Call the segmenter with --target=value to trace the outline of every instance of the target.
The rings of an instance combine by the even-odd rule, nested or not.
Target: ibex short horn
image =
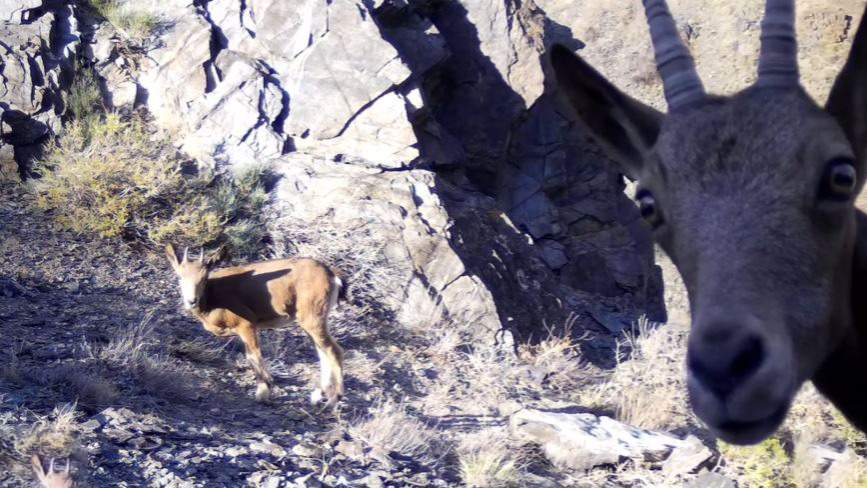
[[[663,82],[666,99],[670,110],[676,110],[681,107],[703,99],[705,95],[704,87],[696,70],[693,59],[680,37],[673,19],[665,0],[643,0],[655,54],[657,67]]]
[[[848,61],[836,81],[825,108],[818,106],[799,84],[794,1],[767,0],[757,83],[730,97],[707,95],[664,0],[645,0],[645,8],[669,111],[665,115],[627,96],[581,59],[562,46],[552,48],[551,60],[560,88],[574,109],[576,117],[628,175],[639,180],[636,202],[655,241],[666,251],[682,275],[689,297],[692,325],[688,347],[688,386],[693,409],[718,436],[733,443],[755,443],[771,435],[784,419],[798,389],[809,379],[861,430],[867,430],[867,284],[867,216],[855,210],[854,201],[864,182],[867,136],[867,15],[862,19]]]
[[[793,0],[767,0],[766,10],[761,32],[761,49],[759,63],[757,84],[761,86],[780,87],[796,87],[799,83],[799,76],[797,56],[797,42],[795,32],[795,6]]]

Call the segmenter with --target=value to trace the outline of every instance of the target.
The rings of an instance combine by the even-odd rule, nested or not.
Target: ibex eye
[[[641,189],[636,193],[636,201],[639,207],[639,211],[643,219],[654,228],[661,224],[663,220],[660,212],[657,206],[654,196],[647,190]]]
[[[848,200],[855,192],[857,185],[857,171],[852,161],[847,159],[838,159],[829,163],[823,183],[822,194],[823,197],[835,200]]]

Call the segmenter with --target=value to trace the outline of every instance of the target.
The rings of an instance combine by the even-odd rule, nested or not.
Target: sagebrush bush
[[[33,183],[38,207],[51,211],[56,222],[63,228],[82,234],[95,234],[106,238],[121,237],[141,239],[157,245],[169,242],[198,247],[225,247],[229,253],[240,256],[252,256],[258,254],[265,232],[260,215],[268,198],[261,183],[266,167],[253,167],[237,174],[217,178],[211,175],[187,176],[181,172],[181,158],[170,143],[150,130],[141,116],[123,118],[115,113],[103,113],[92,92],[93,80],[83,73],[69,98],[70,109],[75,118],[67,123],[62,137],[50,144],[43,159],[35,164],[34,169],[39,178]]]
[[[79,233],[95,233],[105,237],[119,237],[134,224],[136,216],[153,212],[153,206],[168,193],[179,191],[181,184],[179,173],[161,157],[165,148],[149,140],[141,124],[136,121],[122,122],[116,114],[109,114],[103,119],[84,118],[72,121],[66,128],[61,144],[49,150],[44,159],[36,163],[35,170],[40,178],[35,184],[37,191],[37,203],[41,208],[54,210],[54,217],[61,226]]]

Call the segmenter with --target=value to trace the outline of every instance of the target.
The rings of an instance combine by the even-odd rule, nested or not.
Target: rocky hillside
[[[681,367],[687,307],[676,273],[654,250],[614,166],[580,129],[554,90],[543,55],[553,42],[572,46],[632,95],[662,108],[640,1],[559,0],[444,1],[440,0],[164,0],[0,0],[0,318],[4,320],[0,385],[0,483],[18,487],[29,476],[27,455],[71,456],[78,481],[95,486],[454,486],[628,486],[721,483],[841,486],[866,480],[865,445],[812,391],[782,436],[755,453],[718,445],[687,412]],[[124,231],[125,241],[60,230],[53,225],[62,209],[38,210],[39,189],[12,176],[33,177],[44,159],[61,166],[76,140],[88,141],[81,151],[89,155],[118,154],[93,142],[111,140],[127,120],[145,121],[138,143],[160,147],[151,158],[177,174],[213,175],[231,180],[263,167],[270,176],[262,203],[242,206],[255,229],[251,255],[308,254],[343,268],[350,278],[350,301],[336,319],[336,334],[347,349],[349,397],[338,413],[310,411],[304,399],[315,375],[315,354],[295,331],[267,334],[267,353],[282,393],[268,406],[252,402],[252,379],[239,345],[211,338],[178,310],[173,278],[153,249],[157,239]],[[709,88],[727,93],[745,86],[754,76],[761,2],[670,1]],[[846,54],[865,1],[799,2],[799,26],[805,86],[822,99]],[[158,193],[156,216],[220,187],[190,185],[184,192]],[[96,82],[100,125],[86,129],[86,79]],[[647,430],[628,442],[630,428],[601,414]],[[825,430],[802,425],[815,416],[827,420]]]

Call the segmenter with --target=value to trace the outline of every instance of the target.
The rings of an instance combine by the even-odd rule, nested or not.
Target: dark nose
[[[747,330],[747,326],[723,323],[700,324],[689,343],[687,364],[691,374],[705,387],[711,391],[720,399],[724,399],[757,372],[766,359],[766,348],[763,338],[754,332]]]

